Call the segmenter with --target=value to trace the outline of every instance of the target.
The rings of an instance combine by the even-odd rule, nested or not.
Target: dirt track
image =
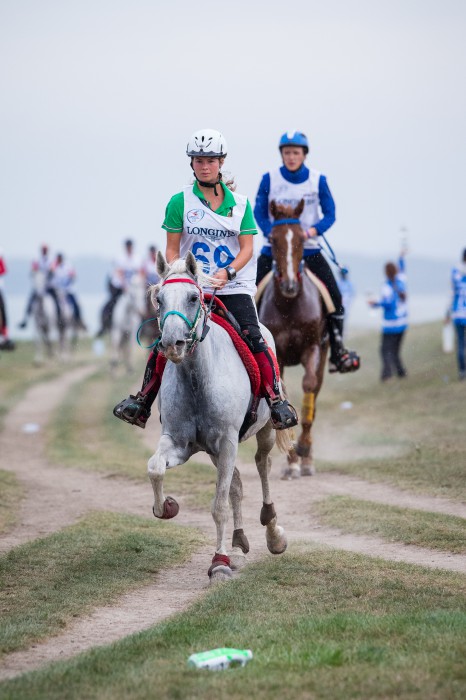
[[[75,370],[57,380],[34,386],[27,395],[8,415],[2,435],[1,468],[15,473],[25,487],[27,495],[21,506],[18,527],[0,538],[0,553],[27,541],[57,531],[93,510],[109,510],[151,517],[152,490],[149,484],[136,484],[123,479],[50,465],[46,461],[43,431],[26,435],[21,428],[28,423],[38,423],[43,429],[51,413],[74,383],[79,382],[94,371],[94,366]],[[282,482],[279,478],[280,471],[277,464],[273,470],[271,487],[280,523],[286,528],[289,543],[300,541],[314,542],[377,557],[466,573],[466,557],[386,542],[375,538],[349,535],[319,525],[312,513],[312,503],[331,494],[345,494],[378,502],[466,517],[466,506],[443,499],[415,495],[381,484],[371,484],[362,480],[339,475],[323,474],[297,481]],[[185,607],[208,588],[207,568],[214,549],[213,545],[199,550],[188,563],[160,574],[152,584],[122,597],[117,605],[102,607],[68,627],[63,633],[27,650],[10,654],[2,659],[1,680],[35,669],[46,663],[71,656],[94,646],[106,644],[154,624]],[[244,527],[251,545],[248,562],[267,555],[264,532],[259,522],[261,502],[260,482],[254,465],[240,465],[245,496],[243,503]],[[191,509],[179,498],[180,508],[177,523],[201,528],[213,544],[215,538],[214,526],[210,513]],[[151,425],[141,436],[151,447],[156,445],[159,422],[152,419]]]

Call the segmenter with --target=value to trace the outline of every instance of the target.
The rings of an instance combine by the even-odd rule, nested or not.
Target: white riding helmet
[[[194,133],[188,142],[186,152],[188,157],[202,156],[209,157],[225,157],[227,154],[227,144],[225,139],[220,132],[212,129],[202,129]]]

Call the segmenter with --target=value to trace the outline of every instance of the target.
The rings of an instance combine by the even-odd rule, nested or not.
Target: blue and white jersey
[[[382,332],[385,334],[394,334],[404,332],[408,326],[408,309],[406,301],[406,279],[404,258],[400,258],[399,263],[399,271],[394,280],[387,279],[383,285],[380,299],[373,306],[383,308]]]
[[[451,309],[451,317],[456,325],[466,325],[466,263],[460,267],[453,268],[451,278],[452,282],[453,294]]]
[[[304,199],[305,205],[301,218],[301,223],[305,231],[314,226],[320,236],[335,223],[335,204],[326,180],[325,176],[315,170],[310,170],[303,164],[296,172],[289,171],[285,166],[263,176],[256,198],[254,210],[254,216],[264,236],[264,244],[260,253],[268,256],[272,255],[271,248],[268,238],[272,229],[273,218],[270,213],[270,204],[273,199],[279,204],[296,207],[301,199]],[[303,257],[314,255],[320,251],[318,240],[310,238],[305,242]]]

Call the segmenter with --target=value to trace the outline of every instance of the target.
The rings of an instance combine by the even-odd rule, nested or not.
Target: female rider
[[[253,237],[257,232],[251,207],[247,197],[233,192],[232,182],[224,184],[221,171],[227,152],[226,141],[220,132],[209,129],[204,129],[194,133],[188,143],[186,153],[190,159],[196,182],[172,197],[167,205],[163,227],[167,232],[166,258],[169,263],[191,251],[202,264],[205,272],[216,280],[217,294],[228,310],[235,318],[249,340],[261,374],[261,390],[271,409],[271,419],[275,429],[289,428],[297,424],[297,413],[287,400],[281,398],[274,362],[260,329],[253,297],[256,290],[256,263],[253,250]],[[161,377],[155,376],[157,351],[155,349],[149,357],[141,391],[118,404],[114,410],[114,415],[127,422],[144,428],[161,382]],[[150,384],[150,391],[143,391]]]
[[[315,170],[307,168],[304,163],[309,150],[307,137],[302,132],[290,132],[282,135],[279,144],[283,165],[278,169],[264,175],[260,184],[255,203],[254,215],[265,237],[264,245],[258,260],[257,284],[272,268],[272,257],[271,246],[268,238],[272,228],[273,219],[270,212],[270,204],[273,200],[278,204],[283,204],[297,206],[302,198],[305,204],[301,222],[308,238],[304,244],[304,263],[327,287],[335,307],[335,312],[327,315],[331,354],[329,364],[330,372],[348,372],[358,370],[360,362],[358,355],[353,351],[347,350],[343,344],[344,309],[341,294],[331,269],[321,252],[317,237],[324,234],[335,222],[335,204],[325,176]]]

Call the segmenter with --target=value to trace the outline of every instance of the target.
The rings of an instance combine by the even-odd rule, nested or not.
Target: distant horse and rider
[[[134,250],[134,242],[128,238],[124,243],[124,250],[115,262],[113,268],[112,273],[108,280],[108,288],[110,295],[101,312],[101,325],[95,337],[100,338],[108,333],[110,341],[111,358],[110,363],[113,372],[120,365],[124,366],[128,372],[132,372],[132,346],[131,339],[135,337],[141,323],[147,320],[152,316],[151,323],[143,323],[140,334],[141,340],[150,337],[150,332],[158,336],[158,326],[157,321],[154,317],[154,310],[150,305],[148,286],[155,283],[158,279],[155,269],[155,246],[150,246],[148,259],[142,263]]]
[[[24,319],[20,324],[20,328],[25,328],[28,322],[28,317],[32,316],[35,339],[35,362],[39,364],[43,361],[45,356],[50,357],[57,355],[61,360],[66,360],[74,349],[77,342],[79,331],[87,329],[81,317],[81,310],[74,289],[76,274],[74,268],[66,263],[63,253],[58,253],[53,260],[49,255],[49,248],[46,244],[42,245],[39,259],[33,262],[31,271],[32,289],[27,305]]]

